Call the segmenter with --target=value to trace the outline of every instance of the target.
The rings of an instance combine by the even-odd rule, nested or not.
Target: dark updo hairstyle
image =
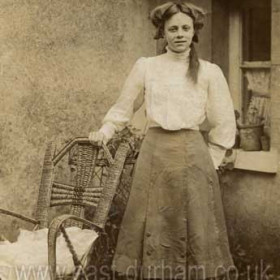
[[[159,39],[164,37],[164,28],[165,22],[171,18],[174,15],[180,12],[185,14],[189,16],[193,19],[194,30],[194,34],[192,42],[190,46],[190,55],[188,75],[194,83],[197,83],[199,67],[200,66],[199,61],[196,50],[194,44],[198,42],[198,35],[199,31],[203,26],[203,20],[205,15],[204,11],[200,8],[190,3],[184,2],[168,2],[155,8],[150,14],[150,18],[153,24],[157,29],[156,35],[155,35],[154,39]]]

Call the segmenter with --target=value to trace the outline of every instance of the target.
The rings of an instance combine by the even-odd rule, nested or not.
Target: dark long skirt
[[[112,269],[124,275],[135,275],[147,279],[201,279],[217,276],[228,272],[233,265],[229,247],[218,178],[205,142],[200,132],[191,130],[168,131],[161,128],[150,128],[143,142],[136,166],[131,192],[119,235],[118,242]]]

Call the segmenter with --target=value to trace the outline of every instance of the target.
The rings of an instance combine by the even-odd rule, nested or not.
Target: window
[[[235,105],[241,116],[239,120],[240,126],[240,145],[243,150],[269,150],[270,112],[270,69],[271,65],[270,61],[271,51],[271,5],[270,0],[260,0],[256,1],[248,0],[243,1],[232,1],[230,8],[229,41],[229,81]],[[253,142],[253,136],[249,134],[249,130],[245,131],[245,127],[250,127],[251,131],[253,127],[259,127],[258,132],[255,132],[256,143]],[[241,138],[245,135],[247,138],[247,143]]]

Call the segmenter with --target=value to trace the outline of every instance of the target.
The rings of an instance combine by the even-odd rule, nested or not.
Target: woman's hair
[[[164,37],[164,28],[165,22],[171,18],[174,15],[180,12],[185,14],[191,17],[193,21],[194,29],[194,34],[192,42],[190,46],[190,58],[188,74],[194,83],[198,83],[197,82],[199,67],[200,66],[196,50],[194,44],[198,42],[198,35],[199,31],[203,26],[203,20],[205,15],[204,11],[200,8],[190,3],[184,2],[168,2],[155,8],[150,14],[150,18],[153,24],[157,29],[156,35],[155,35],[154,39],[159,39]]]

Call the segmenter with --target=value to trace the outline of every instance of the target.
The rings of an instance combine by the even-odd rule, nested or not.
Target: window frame
[[[242,38],[243,26],[242,10],[233,5],[230,5],[229,14],[229,76],[228,80],[230,89],[232,93],[232,97],[235,109],[239,111],[241,115],[242,120],[244,116],[243,104],[244,92],[242,78],[243,70],[246,69],[264,69],[262,68],[271,69],[271,59],[268,61],[247,61],[243,60],[243,53],[242,55],[243,47],[243,42]],[[270,52],[270,59],[271,57],[271,50]]]
[[[271,60],[269,61],[243,61],[243,47],[242,34],[243,30],[242,21],[243,21],[242,10],[233,5],[230,5],[229,14],[229,73],[228,77],[229,87],[230,88],[235,109],[239,111],[242,119],[244,118],[243,101],[244,96],[243,81],[243,73],[244,69],[261,69],[265,68],[271,70],[272,64]],[[235,149],[235,163],[234,168],[243,170],[270,173],[276,173],[278,169],[278,151],[273,148],[268,151],[257,151],[253,152],[249,151],[244,151],[240,149]],[[271,57],[271,50],[270,52],[270,59]],[[271,95],[271,88],[270,93]]]

